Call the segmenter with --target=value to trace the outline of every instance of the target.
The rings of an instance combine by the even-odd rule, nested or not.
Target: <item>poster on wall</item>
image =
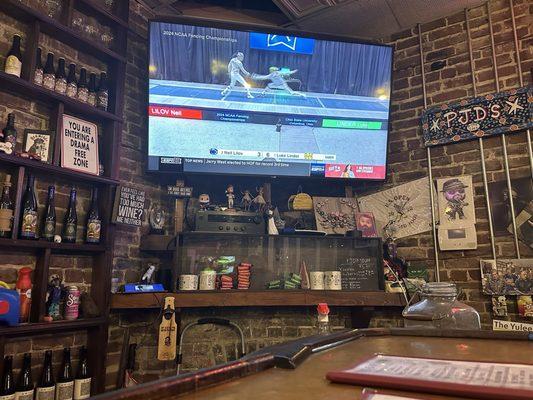
[[[421,120],[425,146],[427,147],[491,136],[533,128],[532,112],[533,106],[533,85],[512,90],[478,97],[469,100],[465,99],[454,103],[440,105],[424,111]]]
[[[480,264],[482,280],[483,293],[489,295],[533,295],[533,259],[499,259],[497,260],[480,260]]]
[[[144,212],[146,196],[145,191],[132,187],[121,185],[116,188],[115,198],[112,216],[112,222],[118,224],[134,226],[141,226],[144,219]]]
[[[98,175],[99,169],[98,146],[98,129],[97,125],[65,114],[63,116],[61,134],[61,167],[85,173]]]
[[[371,212],[375,216],[378,235],[386,237],[400,238],[425,232],[431,230],[431,212],[429,187],[427,178],[422,178],[380,192],[359,198],[359,207],[362,212]]]
[[[356,214],[359,210],[357,200],[354,198],[330,197],[313,197],[313,204],[317,230],[323,231],[329,234],[344,234],[348,231],[356,229]]]
[[[472,180],[472,176],[468,175],[449,178],[445,178],[437,179],[437,193],[440,227],[459,228],[472,226],[476,223]]]

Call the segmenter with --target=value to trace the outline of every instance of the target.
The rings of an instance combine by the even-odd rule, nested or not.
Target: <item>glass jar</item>
[[[449,329],[468,329],[472,330],[481,329],[479,313],[473,308],[457,300],[458,292],[455,284],[448,282],[431,282],[424,285],[420,293],[421,300],[414,304],[406,306],[402,313],[404,320],[405,328]]]

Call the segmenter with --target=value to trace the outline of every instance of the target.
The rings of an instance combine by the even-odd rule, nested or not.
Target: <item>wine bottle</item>
[[[101,225],[102,221],[99,214],[98,205],[98,188],[93,188],[91,204],[89,212],[87,215],[86,234],[86,242],[96,244],[100,242]]]
[[[71,364],[70,353],[70,349],[66,347],[63,351],[63,359],[60,372],[57,380],[55,394],[55,400],[72,400],[73,396],[73,391],[74,383]]]
[[[15,116],[12,112],[8,114],[8,119],[5,127],[2,131],[4,138],[4,142],[9,143],[11,143],[13,151],[15,149],[17,138],[17,132],[15,128]]]
[[[34,392],[34,388],[32,376],[31,365],[31,354],[25,353],[23,357],[23,363],[16,387],[15,396],[15,400],[33,400]]]
[[[43,221],[42,233],[42,237],[46,240],[51,242],[54,240],[56,224],[56,217],[54,196],[55,194],[55,186],[48,186],[48,199]]]
[[[108,87],[106,74],[105,72],[101,72],[97,96],[97,108],[101,109],[102,110],[107,111],[108,107],[109,94],[108,93]]]
[[[15,400],[15,387],[13,375],[12,366],[13,356],[5,356],[4,359],[3,372],[1,385],[0,390],[0,400]]]
[[[91,377],[89,373],[88,366],[87,354],[87,350],[84,345],[80,350],[79,355],[79,363],[77,372],[74,383],[74,400],[80,400],[85,399],[90,397],[91,387]]]
[[[55,86],[55,80],[54,61],[54,57],[53,53],[49,52],[47,56],[47,59],[45,65],[43,77],[43,87],[44,87],[50,90],[54,90]]]
[[[63,58],[59,58],[58,63],[58,65],[55,76],[55,85],[54,90],[59,93],[61,94],[65,94],[66,92],[67,82],[66,78],[65,65],[65,59]]]
[[[66,95],[71,98],[76,98],[77,95],[77,91],[78,87],[76,77],[76,65],[71,63],[69,66],[69,71],[67,79],[67,84]]]
[[[21,73],[22,65],[22,57],[20,48],[21,38],[19,35],[14,35],[12,45],[10,51],[8,52],[5,64],[5,73],[13,75],[20,77]]]
[[[76,189],[72,187],[70,194],[70,198],[69,203],[65,217],[63,227],[63,233],[62,238],[63,242],[70,243],[75,243],[76,240],[77,226],[76,197]]]
[[[5,180],[3,186],[2,195],[0,199],[0,238],[8,238],[11,236],[13,219],[14,207],[10,194],[11,182],[11,175],[6,175]]]
[[[34,176],[30,174],[27,181],[27,185],[22,204],[22,213],[20,235],[21,239],[37,239],[38,237],[37,231],[38,207],[34,189]]]
[[[35,85],[36,84],[40,86],[42,86],[43,82],[44,68],[43,70],[42,59],[42,52],[41,48],[37,48],[36,61],[36,65],[34,73],[34,77],[33,81]]]
[[[35,392],[35,400],[54,400],[55,396],[55,384],[53,375],[52,362],[52,351],[48,349],[45,353],[44,363],[40,379],[37,385]]]
[[[94,107],[96,107],[97,100],[97,96],[96,89],[97,91],[96,82],[96,74],[92,73],[91,72],[89,79],[88,92],[88,96],[87,103]]]
[[[87,72],[85,68],[81,68],[80,73],[80,77],[78,82],[77,99],[82,102],[86,103],[88,98],[87,76]]]

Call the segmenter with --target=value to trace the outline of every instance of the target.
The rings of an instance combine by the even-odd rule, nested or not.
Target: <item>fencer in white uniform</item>
[[[250,76],[251,74],[245,69],[243,65],[244,55],[242,52],[238,52],[230,61],[228,64],[228,72],[230,76],[230,82],[229,86],[224,89],[221,94],[225,99],[232,91],[235,87],[238,81],[245,89],[247,93],[247,98],[254,98],[250,91],[248,83],[245,80],[241,73],[245,76]]]
[[[264,95],[268,92],[272,90],[280,90],[285,91],[292,95],[300,96],[305,98],[307,96],[305,94],[297,91],[292,90],[287,83],[286,80],[288,78],[299,70],[294,70],[282,71],[277,67],[269,67],[269,75],[264,75],[252,74],[252,79],[257,80],[266,80],[270,81],[266,86],[260,95]]]

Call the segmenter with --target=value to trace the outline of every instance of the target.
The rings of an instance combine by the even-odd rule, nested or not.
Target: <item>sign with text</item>
[[[379,277],[376,266],[376,258],[364,256],[362,257],[351,257],[347,259],[345,263],[341,264],[339,267],[341,274],[341,278],[342,290],[356,290],[367,291],[380,290],[379,285]]]
[[[178,186],[174,186],[168,185],[167,188],[167,193],[169,196],[181,198],[184,197],[191,197],[192,195],[193,189],[192,187]]]
[[[98,144],[98,128],[96,124],[92,123],[67,115],[63,115],[61,134],[61,166],[72,170],[97,175],[99,171]]]
[[[141,226],[144,218],[145,198],[145,191],[131,187],[122,185],[117,188],[112,217],[112,223],[135,226]]]
[[[500,320],[493,320],[493,331],[510,331],[525,332],[529,332],[533,333],[533,324],[517,322]]]
[[[521,88],[452,103],[439,106],[424,111],[422,117],[422,127],[425,146],[427,147],[513,132],[533,128],[532,114],[533,108],[533,85]]]

